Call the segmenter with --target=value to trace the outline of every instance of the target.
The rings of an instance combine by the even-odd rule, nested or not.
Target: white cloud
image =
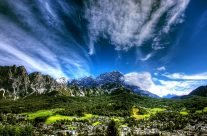
[[[182,18],[180,18],[183,14],[183,13],[187,7],[188,3],[189,5],[190,0],[178,0],[176,5],[169,14],[169,19],[166,25],[163,29],[164,32],[167,33],[169,32],[170,28],[173,24],[178,23],[183,21]]]
[[[162,67],[158,67],[157,70],[160,71],[165,71],[166,69],[166,67],[164,66],[160,66]]]
[[[187,80],[183,81],[179,81],[173,80],[175,81],[169,80],[162,80],[155,78],[153,78],[149,72],[143,72],[139,73],[137,72],[133,72],[124,75],[124,79],[127,84],[134,85],[140,87],[141,89],[149,91],[160,96],[164,96],[168,94],[185,95],[199,86],[203,85],[203,84],[207,83],[207,82],[199,80],[193,81],[189,81]]]
[[[146,61],[150,59],[153,55],[153,53],[151,53],[147,54],[144,58],[139,59],[142,61]]]
[[[162,34],[163,35],[166,35],[170,30],[172,26],[176,24],[181,23],[184,21],[183,16],[184,18],[184,13],[190,1],[191,0],[175,0],[173,1],[175,6],[174,5],[174,9],[173,7],[172,10],[168,12],[168,16],[167,21],[164,27],[158,32],[157,36],[153,39],[152,48],[155,50],[157,50],[165,48],[165,45],[167,45],[170,43],[160,43],[161,39]]]
[[[56,78],[61,77],[67,77],[61,70],[60,66],[57,65],[53,67],[51,63],[50,65],[44,62],[40,59],[36,58],[34,58],[19,50],[7,44],[0,43],[1,50],[0,48],[0,50],[10,54],[11,55],[9,59],[6,59],[6,57],[2,57],[4,58],[4,62],[0,62],[3,63],[9,64],[14,65],[12,64],[23,65],[27,67],[30,72],[35,71],[39,71],[45,73],[43,74],[47,74],[51,75]],[[2,61],[2,58],[1,59]]]
[[[161,85],[158,86],[158,88],[165,90],[167,90],[165,94],[165,95],[169,94],[184,95],[188,94],[193,90],[201,85],[205,84],[205,82],[203,81],[174,81],[168,80],[170,81],[166,80],[168,81],[163,80],[159,80],[159,81]]]
[[[152,78],[150,73],[146,72],[136,73],[138,72],[134,72],[126,74],[124,76],[124,81],[128,84],[136,86],[139,86],[141,89],[150,91],[151,86],[153,86],[154,82],[153,84]]]
[[[166,74],[163,74],[163,76],[164,76],[171,79],[177,79],[192,80],[207,80],[207,72],[203,72],[205,73],[200,73],[196,74],[188,75],[181,73]]]
[[[165,21],[165,25],[160,29],[162,30],[161,34],[165,31],[166,34],[169,31],[172,25],[178,23],[188,4],[190,0],[161,0],[159,5],[159,1],[155,0],[138,0],[140,1],[132,0],[100,0],[96,1],[94,0],[90,0],[88,5],[86,7],[86,15],[85,15],[89,22],[89,28],[90,36],[93,42],[95,42],[99,35],[100,36],[106,37],[107,34],[110,38],[111,42],[115,45],[115,50],[127,50],[132,47],[137,46],[141,46],[145,41],[154,36],[154,32],[158,22],[165,13],[169,14]],[[158,8],[152,7],[157,4]],[[90,43],[90,48],[94,48]],[[90,49],[90,54],[91,52],[94,49]],[[152,12],[151,14],[152,9],[156,9]],[[160,49],[159,47],[155,49]]]

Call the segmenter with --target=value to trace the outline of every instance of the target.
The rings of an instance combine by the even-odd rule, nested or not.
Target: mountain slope
[[[35,73],[28,74],[26,70],[22,65],[18,67],[14,65],[15,66],[0,66],[0,98],[7,98],[16,99],[31,96],[45,94],[52,94],[56,96],[58,95],[71,96],[97,96],[101,95],[110,94],[114,91],[120,88],[124,88],[130,90],[134,93],[138,94],[142,96],[147,96],[155,98],[159,98],[160,97],[142,89],[136,86],[132,86],[125,83],[123,79],[124,75],[117,71],[110,72],[104,73],[95,78],[90,77],[86,77],[69,81],[63,79],[63,78],[54,80],[50,75],[44,75],[38,72],[33,72]]]
[[[189,95],[193,95],[200,96],[207,97],[207,86],[201,86],[191,92]]]
[[[121,73],[117,71],[113,71],[111,72],[107,72],[102,74],[95,78],[95,79],[91,77],[87,77],[73,80],[69,83],[69,86],[76,86],[80,88],[78,89],[85,89],[98,88],[101,90],[105,90],[106,93],[110,93],[114,90],[118,88],[123,87],[132,90],[133,92],[142,96],[146,96],[155,98],[159,98],[160,97],[148,91],[144,90],[137,86],[130,85],[124,82],[124,75]]]

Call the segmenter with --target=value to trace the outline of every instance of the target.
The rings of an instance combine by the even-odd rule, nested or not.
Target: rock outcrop
[[[124,75],[117,71],[109,72],[102,74],[96,78],[88,77],[77,79],[71,80],[69,83],[65,78],[55,79],[48,75],[44,75],[39,72],[36,72],[28,74],[26,70],[23,66],[17,66],[0,66],[0,98],[8,98],[15,99],[22,98],[35,95],[47,94],[55,96],[57,95],[72,96],[95,96],[107,94],[111,93],[119,88],[124,88],[130,90],[134,93],[144,96],[155,97],[159,97],[149,92],[142,90],[136,86],[131,86],[126,84],[123,79]]]
[[[42,94],[44,93],[53,91],[60,87],[56,81],[51,77],[47,75],[44,75],[38,72],[28,74],[26,70],[23,66],[20,66],[18,67],[14,65],[15,66],[1,66],[0,69],[0,97],[5,98],[12,98],[17,99],[20,97],[25,97],[34,94]]]
[[[84,78],[81,80],[72,80],[69,85],[68,82],[65,78],[55,79],[48,75],[44,75],[39,72],[35,72],[30,74],[28,74],[24,66],[17,66],[13,65],[15,66],[0,66],[0,99],[5,98],[10,98],[15,100],[19,98],[30,97],[28,96],[46,94],[56,96],[54,95],[75,96],[81,96],[102,95],[107,93],[106,89],[104,90],[100,88],[96,87],[96,83],[93,78],[88,77]]]

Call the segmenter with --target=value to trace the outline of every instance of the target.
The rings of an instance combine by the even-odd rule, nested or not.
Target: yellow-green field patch
[[[26,115],[30,121],[31,120],[32,120],[38,117],[46,117],[54,115],[57,111],[60,111],[65,109],[58,108],[56,109],[44,110],[40,110],[33,113],[24,113],[21,115]]]
[[[146,114],[142,114],[144,115],[139,114],[140,110],[138,107],[133,107],[132,110],[132,115],[131,116],[138,120],[141,119],[146,119],[150,117],[150,116],[155,114],[159,112],[165,111],[167,109],[163,108],[151,108],[153,109],[149,108],[143,108],[146,110]]]
[[[202,113],[204,111],[200,110],[196,110],[195,113]]]
[[[133,115],[134,118],[139,120],[141,119],[145,119],[151,116],[148,114],[144,114],[146,115]]]
[[[84,116],[83,117],[71,116],[56,115],[48,117],[45,123],[47,124],[51,124],[54,123],[58,121],[65,120],[71,121],[75,119],[78,121],[88,120],[92,118],[97,117],[97,115],[89,114],[84,114]]]
[[[76,118],[74,117],[69,116],[57,115],[53,115],[55,116],[51,116],[48,118],[47,119],[45,123],[47,124],[51,124],[56,122],[57,121],[66,120],[71,121]]]
[[[139,110],[140,112],[139,108],[135,107],[133,107],[132,110],[132,117],[133,117],[138,120],[140,119],[144,119],[149,117],[150,115],[149,114],[139,115]]]
[[[165,111],[167,109],[163,108],[151,108],[153,109],[149,109],[149,114],[155,114],[159,112]]]
[[[101,122],[95,122],[91,125],[96,126],[102,124]]]
[[[207,108],[206,106],[203,110],[203,112],[207,112]]]
[[[111,117],[110,119],[116,122],[122,122],[123,120],[123,118],[117,117]]]
[[[202,110],[196,110],[196,112],[194,113],[198,113],[207,112],[207,107],[206,107]]]
[[[95,117],[99,117],[97,115],[89,114],[84,114],[84,116],[79,118],[79,120],[85,120],[90,119]]]
[[[128,127],[128,125],[127,124],[123,124],[119,127]]]
[[[186,111],[181,111],[180,114],[183,115],[187,115],[190,114]]]

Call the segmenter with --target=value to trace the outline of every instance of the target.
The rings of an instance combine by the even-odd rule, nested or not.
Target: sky
[[[112,0],[55,0],[14,0],[0,0],[0,65],[21,65],[25,66],[29,73],[37,71],[50,75],[55,78],[65,77],[69,79],[85,77],[86,76],[96,76],[102,73],[116,70],[124,74],[126,82],[140,87],[151,92],[161,96],[169,94],[183,95],[188,93],[199,86],[207,84],[207,66],[206,62],[207,56],[207,1],[203,0]]]

